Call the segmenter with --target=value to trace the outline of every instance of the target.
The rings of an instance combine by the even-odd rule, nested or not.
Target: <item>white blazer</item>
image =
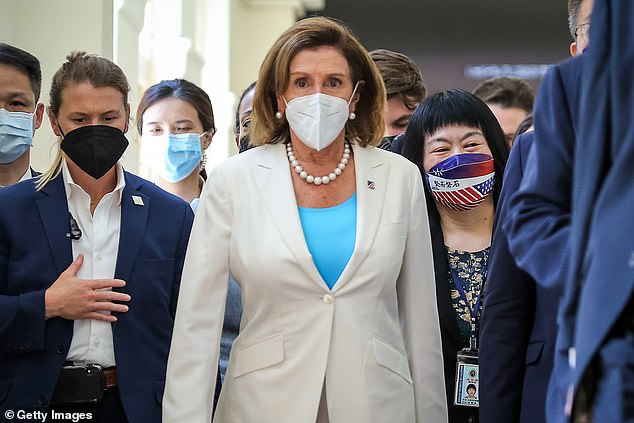
[[[262,146],[228,159],[213,170],[201,196],[186,257],[170,354],[163,405],[164,423],[210,423],[228,278],[230,271],[241,288],[243,309],[240,333],[233,345],[224,385],[213,421],[217,423],[315,423],[321,394],[325,388],[330,423],[438,423],[447,421],[446,398],[429,226],[423,195],[422,180],[417,168],[401,156],[372,147],[353,146],[356,174],[357,212],[356,242],[352,256],[332,290],[327,287],[314,264],[302,231],[284,144]]]

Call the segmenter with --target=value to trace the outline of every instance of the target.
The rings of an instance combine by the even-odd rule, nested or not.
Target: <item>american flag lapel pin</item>
[[[368,178],[367,183],[367,188],[371,190],[374,190],[375,188],[375,182],[373,180],[369,180]]]

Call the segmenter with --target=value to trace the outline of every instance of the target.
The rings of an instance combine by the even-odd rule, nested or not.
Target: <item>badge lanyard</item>
[[[473,308],[471,306],[469,302],[457,271],[449,265],[450,273],[458,292],[468,309],[471,319],[470,346],[457,353],[456,368],[456,375],[454,399],[454,404],[460,406],[479,407],[479,378],[478,349],[476,333],[476,323],[479,317],[480,303],[488,271],[488,262],[484,269],[482,284],[480,291]]]
[[[455,269],[453,269],[449,263],[449,269],[457,291],[467,307],[471,318],[471,324],[470,345],[469,349],[473,350],[477,350],[476,323],[479,317],[480,303],[484,289],[484,284],[486,280],[488,271],[488,262],[484,272],[481,288],[473,308],[471,306],[467,298],[466,294],[462,285],[461,280]]]

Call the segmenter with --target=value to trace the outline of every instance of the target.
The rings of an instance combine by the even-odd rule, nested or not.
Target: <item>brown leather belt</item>
[[[116,367],[112,367],[104,369],[102,371],[104,378],[105,384],[105,388],[108,389],[114,388],[118,386],[118,379],[116,369]]]

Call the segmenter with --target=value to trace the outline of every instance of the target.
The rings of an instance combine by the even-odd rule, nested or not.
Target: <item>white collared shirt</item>
[[[194,213],[195,213],[199,203],[199,197],[195,198],[191,201],[190,206],[192,209]]]
[[[78,185],[74,182],[65,161],[62,161],[62,171],[69,210],[82,233],[81,238],[72,241],[72,252],[74,260],[80,254],[84,254],[84,261],[76,276],[81,279],[113,279],[117,260],[121,222],[121,198],[125,182],[122,165],[116,164],[117,182],[113,191],[104,195],[94,210],[94,216],[90,212],[90,196]],[[75,320],[73,336],[67,357],[67,360],[76,364],[95,363],[105,367],[115,366],[112,328],[110,323],[87,319],[85,320]]]

